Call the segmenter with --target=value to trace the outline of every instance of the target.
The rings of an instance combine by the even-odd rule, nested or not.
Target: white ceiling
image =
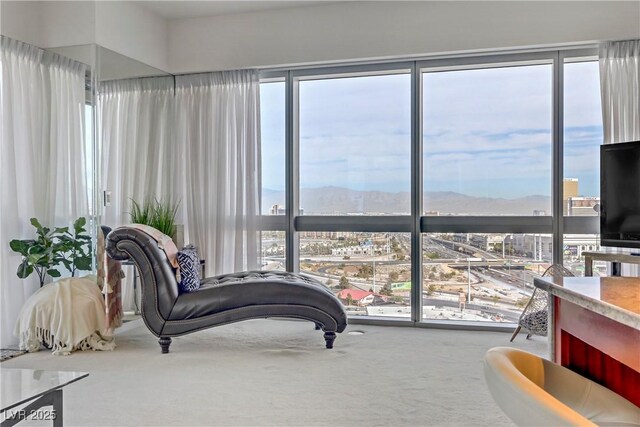
[[[151,10],[161,16],[168,19],[176,19],[244,13],[319,5],[321,4],[340,3],[340,1],[314,1],[308,0],[304,1],[226,1],[212,0],[190,1],[178,1],[151,0],[147,1],[132,1],[135,3],[147,9]]]

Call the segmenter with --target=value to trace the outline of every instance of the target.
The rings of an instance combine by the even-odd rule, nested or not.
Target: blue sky
[[[423,118],[425,191],[454,191],[474,196],[514,198],[529,195],[551,195],[551,98],[552,72],[550,64],[532,66],[428,73],[423,76]],[[300,83],[300,178],[301,188],[337,186],[361,190],[410,191],[410,78],[408,74],[392,75],[305,81]],[[582,195],[598,195],[598,147],[602,139],[597,62],[565,65],[565,177],[578,178]],[[284,190],[284,83],[270,83],[261,86],[262,153],[263,157],[263,189]]]

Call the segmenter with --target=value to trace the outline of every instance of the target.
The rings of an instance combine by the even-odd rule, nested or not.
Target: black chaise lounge
[[[137,267],[140,277],[142,297],[141,311],[143,320],[150,331],[159,338],[162,353],[168,353],[172,337],[183,335],[216,326],[254,318],[282,317],[304,319],[315,323],[317,329],[323,329],[327,348],[332,348],[336,335],[344,330],[347,324],[347,317],[342,304],[325,285],[316,280],[295,273],[266,271],[253,271],[221,275],[204,279],[199,290],[188,293],[179,293],[174,270],[165,253],[151,236],[141,230],[124,227],[113,230],[107,237],[107,254],[117,260],[131,259]]]

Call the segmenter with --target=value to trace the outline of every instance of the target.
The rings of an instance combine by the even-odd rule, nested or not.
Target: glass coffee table
[[[0,368],[0,407],[1,427],[10,427],[23,420],[29,418],[37,420],[51,420],[54,427],[63,427],[63,400],[62,389],[66,386],[88,376],[87,372],[58,371]],[[45,408],[52,405],[51,409]]]

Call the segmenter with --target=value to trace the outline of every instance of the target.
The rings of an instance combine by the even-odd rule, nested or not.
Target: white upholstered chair
[[[507,347],[496,347],[486,353],[484,361],[485,378],[489,389],[495,401],[507,416],[519,426],[640,426],[640,408],[612,391],[566,368],[527,352]]]

